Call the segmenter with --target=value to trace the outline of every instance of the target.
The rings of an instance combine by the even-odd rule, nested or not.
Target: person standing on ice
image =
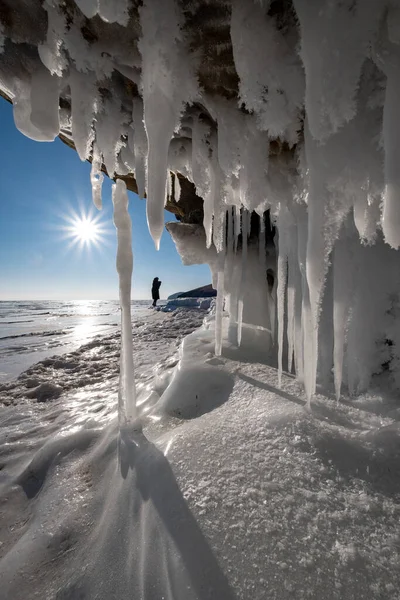
[[[153,280],[152,287],[152,296],[153,302],[152,306],[155,307],[160,297],[159,294],[159,289],[161,285],[162,282],[157,278],[159,277],[155,277]]]

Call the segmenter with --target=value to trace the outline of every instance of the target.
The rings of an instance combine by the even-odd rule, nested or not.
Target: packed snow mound
[[[178,371],[161,399],[160,406],[164,412],[173,416],[184,419],[190,419],[210,411],[223,403],[228,399],[233,387],[233,378],[229,375],[218,369],[213,367],[203,368],[193,366],[184,368]]]
[[[158,248],[164,225],[164,208],[167,198],[180,199],[180,176],[191,182],[204,202],[204,228],[186,230],[183,236],[169,228],[186,263],[209,262],[218,296],[216,306],[215,353],[222,354],[222,317],[224,305],[230,316],[230,338],[238,344],[275,346],[280,376],[286,367],[304,384],[309,403],[319,384],[330,385],[333,374],[336,398],[340,398],[343,382],[353,395],[368,389],[372,375],[387,365],[394,385],[400,387],[399,279],[400,201],[398,98],[400,88],[399,11],[398,0],[294,0],[290,2],[146,0],[91,1],[7,0],[1,18],[0,88],[13,102],[15,124],[23,134],[40,141],[52,141],[59,133],[73,141],[81,159],[92,159],[93,201],[101,207],[102,165],[110,176],[135,174],[140,196],[147,198],[148,227]],[[128,333],[131,255],[124,183],[118,180],[113,194],[119,242],[118,263],[124,323],[120,400],[124,418],[135,417],[135,399],[131,344]],[[254,214],[259,215],[257,241],[252,234]],[[271,221],[276,231],[266,229]]]

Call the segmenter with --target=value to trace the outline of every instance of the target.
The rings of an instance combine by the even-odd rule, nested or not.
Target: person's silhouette
[[[152,287],[152,291],[151,289],[153,302],[152,306],[155,307],[160,297],[159,293],[159,289],[161,285],[162,282],[157,278],[159,277],[155,277],[153,280]]]

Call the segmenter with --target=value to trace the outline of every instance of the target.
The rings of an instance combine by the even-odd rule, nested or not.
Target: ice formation
[[[400,182],[398,159],[400,153],[397,100],[400,87],[399,0],[296,0],[286,3],[228,0],[224,3],[174,0],[114,0],[46,0],[42,7],[46,12],[45,29],[35,34],[13,29],[8,21],[1,24],[0,84],[3,91],[13,102],[17,129],[35,140],[50,141],[61,132],[73,141],[81,159],[92,159],[93,200],[101,208],[102,167],[110,176],[135,174],[139,195],[147,198],[148,227],[157,247],[164,227],[163,212],[167,196],[181,198],[180,177],[188,179],[204,202],[204,230],[187,229],[182,223],[170,230],[186,263],[209,262],[218,291],[216,315],[216,355],[224,351],[224,313],[228,313],[228,339],[239,346],[259,342],[266,352],[277,352],[280,380],[285,369],[296,373],[310,401],[318,383],[333,383],[338,400],[344,384],[354,394],[366,388],[385,362],[396,385],[400,382],[400,340],[397,321],[399,310]],[[122,371],[129,416],[134,415],[134,387],[128,335],[130,271],[129,230],[124,186],[117,181],[114,190],[124,327]],[[211,15],[208,27],[223,25],[225,38],[217,39],[195,22],[205,5]],[[60,108],[70,107],[72,126],[68,133],[60,122]],[[22,63],[18,58],[22,44],[29,44],[29,54]],[[277,232],[266,231],[265,223],[272,223]],[[207,42],[221,59],[207,52]],[[223,64],[225,80],[217,82]],[[22,0],[17,0],[22,12],[27,9]]]
[[[136,416],[135,379],[134,381],[133,348],[131,317],[131,282],[133,266],[133,259],[131,239],[132,231],[130,216],[128,212],[128,199],[125,182],[118,180],[113,186],[112,195],[114,210],[114,221],[117,232],[117,238],[118,242],[116,266],[119,277],[119,287],[121,311],[121,349],[120,372],[119,407],[119,417],[121,425],[129,424],[133,422]]]

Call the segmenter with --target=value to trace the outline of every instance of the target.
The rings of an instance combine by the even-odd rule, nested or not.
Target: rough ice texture
[[[102,185],[104,177],[103,173],[101,171],[102,160],[101,159],[101,154],[99,151],[96,142],[93,146],[93,151],[91,173],[92,197],[93,202],[97,209],[101,210],[102,206]]]
[[[123,473],[116,466],[118,435],[114,422],[119,348],[117,335],[106,336],[64,357],[38,365],[14,383],[23,391],[30,377],[37,376],[64,386],[62,395],[37,404],[33,399],[1,411],[2,436],[8,441],[0,445],[0,455],[3,466],[0,494],[2,504],[0,576],[4,598],[91,597],[99,600],[159,597],[168,600],[263,600],[267,597],[289,600],[323,596],[326,600],[397,600],[400,581],[398,531],[399,515],[399,423],[388,417],[389,406],[383,397],[370,394],[336,407],[333,399],[317,397],[311,414],[305,410],[300,386],[290,377],[282,376],[282,388],[278,391],[276,370],[256,361],[212,357],[213,333],[203,328],[188,336],[201,322],[202,313],[185,310],[166,315],[155,313],[136,325],[134,350],[137,367],[139,410],[145,421],[145,435],[138,435],[121,448]],[[186,337],[179,351],[176,342]]]

